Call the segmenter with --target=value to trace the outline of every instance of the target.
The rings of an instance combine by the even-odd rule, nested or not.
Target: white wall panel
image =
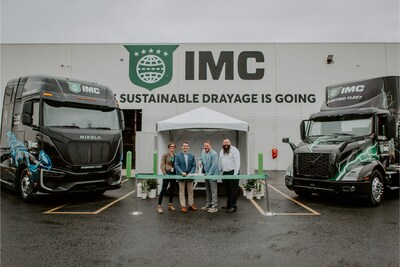
[[[179,44],[173,55],[173,76],[168,84],[150,91],[132,83],[129,77],[129,66],[130,54],[123,44],[29,44],[19,45],[5,44],[1,45],[1,98],[7,81],[17,77],[32,74],[45,74],[68,77],[92,81],[107,85],[113,89],[120,101],[122,94],[127,95],[187,94],[192,97],[195,93],[201,96],[214,94],[221,95],[236,94],[242,96],[246,94],[256,94],[258,102],[254,103],[174,103],[121,103],[122,109],[142,109],[143,118],[142,131],[147,132],[155,131],[156,122],[199,107],[204,106],[248,122],[255,141],[255,153],[264,152],[264,168],[283,170],[291,163],[292,153],[289,145],[281,142],[282,137],[288,137],[296,144],[300,141],[299,132],[299,125],[302,119],[306,119],[311,113],[318,112],[324,99],[325,86],[342,82],[388,75],[399,75],[400,48],[399,43],[255,43],[249,44],[241,43],[205,44]],[[208,71],[206,80],[200,80],[198,76],[199,66],[199,52],[210,51],[217,62],[221,52],[226,51],[233,53],[233,80],[225,80],[225,68],[218,79],[213,79]],[[258,68],[264,68],[264,77],[260,80],[243,80],[238,73],[238,56],[245,51],[257,51],[263,53],[264,61],[259,63],[250,58],[247,63],[250,72]],[[186,52],[194,52],[194,80],[185,80]],[[291,96],[304,95],[315,95],[315,102],[310,98],[305,101],[290,101]],[[279,149],[278,159],[271,159],[271,149],[275,147]],[[282,103],[276,101],[276,95],[290,95]],[[334,64],[327,64],[325,60],[331,53],[334,57]],[[271,99],[270,103],[262,103],[261,95],[268,95]],[[257,161],[252,165],[257,169]]]

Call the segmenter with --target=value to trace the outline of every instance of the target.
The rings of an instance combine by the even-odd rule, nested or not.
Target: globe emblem
[[[329,90],[328,93],[328,98],[333,98],[337,96],[340,92],[340,89],[342,88],[333,88]]]
[[[138,76],[143,82],[152,84],[157,82],[161,80],[163,77],[165,73],[165,65],[163,60],[159,57],[155,55],[146,55],[139,60],[137,65],[136,68],[136,72]]]

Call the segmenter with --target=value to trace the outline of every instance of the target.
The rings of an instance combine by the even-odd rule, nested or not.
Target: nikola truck
[[[399,189],[399,125],[400,97],[399,76],[388,76],[327,86],[325,90],[326,98],[319,112],[311,115],[309,119],[300,123],[301,143],[296,146],[287,138],[283,138],[282,141],[289,144],[293,151],[293,162],[286,171],[285,182],[287,188],[294,191],[297,195],[305,197],[309,196],[313,193],[328,193],[341,194],[362,197],[372,206],[378,206],[383,199],[385,192]]]
[[[2,185],[10,186],[16,189],[25,201],[33,200],[36,196],[64,192],[93,192],[102,193],[107,190],[120,188],[121,182],[122,156],[122,139],[123,117],[111,89],[103,85],[77,80],[47,76],[27,76],[12,80],[7,83],[4,93],[1,126],[0,154],[1,158],[1,179]]]

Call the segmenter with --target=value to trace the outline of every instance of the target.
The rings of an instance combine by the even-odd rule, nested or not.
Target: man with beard
[[[203,150],[201,153],[201,160],[200,164],[203,168],[203,172],[205,176],[206,196],[207,202],[205,206],[201,208],[201,209],[206,211],[210,213],[218,212],[217,205],[217,199],[218,201],[217,192],[217,180],[210,177],[209,176],[215,175],[219,175],[218,166],[218,154],[211,147],[211,142],[205,140]]]
[[[219,157],[219,169],[222,173],[222,175],[238,175],[240,167],[240,153],[238,149],[232,145],[229,139],[225,138],[223,141],[223,145]],[[227,196],[227,206],[222,208],[226,208],[226,212],[229,213],[236,212],[237,208],[237,203],[239,183],[239,179],[223,179],[223,182]]]

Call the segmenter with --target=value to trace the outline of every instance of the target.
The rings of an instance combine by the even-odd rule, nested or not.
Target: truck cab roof
[[[376,114],[387,114],[391,113],[388,110],[384,109],[380,109],[373,107],[368,107],[366,108],[355,108],[336,110],[321,111],[321,112],[311,114],[309,119],[314,120],[320,118],[336,117],[347,116],[355,115],[360,116],[366,116]]]
[[[117,106],[114,94],[109,87],[99,84],[91,82],[61,77],[38,75],[32,75],[19,78],[19,84],[16,98],[29,97],[29,96],[38,95],[42,98],[60,102],[69,102],[93,105],[98,105],[110,107],[115,107]],[[11,83],[16,81],[14,80],[9,82]]]
[[[370,108],[375,108],[384,110],[388,110],[392,113],[399,113],[400,109],[400,104],[398,100],[400,96],[399,76],[387,76],[383,77],[379,77],[370,79],[355,81],[327,86],[325,100],[321,107],[321,112],[332,112],[332,114],[347,112],[360,112],[365,113]],[[348,111],[342,111],[344,110],[350,110]]]

